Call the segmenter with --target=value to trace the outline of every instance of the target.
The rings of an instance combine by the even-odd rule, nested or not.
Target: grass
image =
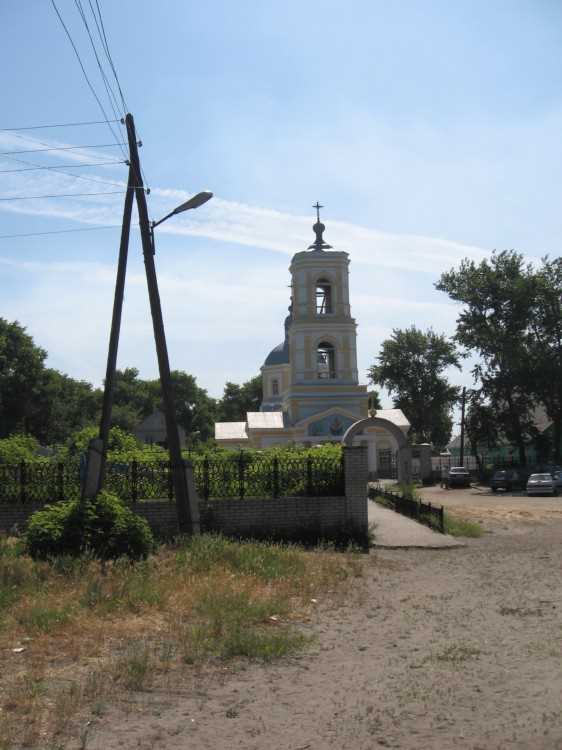
[[[249,659],[267,662],[305,648],[310,640],[297,626],[298,621],[307,618],[312,599],[320,601],[336,596],[342,582],[362,575],[363,556],[352,551],[342,555],[327,547],[312,549],[270,543],[236,542],[217,535],[204,535],[160,547],[154,556],[139,564],[121,560],[103,564],[91,558],[58,558],[50,562],[31,560],[16,540],[0,538],[0,670],[3,676],[0,697],[0,750],[18,747],[56,747],[78,712],[90,711],[94,717],[103,713],[107,705],[132,691],[143,691],[162,684],[172,673],[236,659]]]
[[[479,538],[484,532],[482,526],[475,522],[453,516],[447,511],[445,511],[444,518],[445,533],[457,537],[464,537]]]

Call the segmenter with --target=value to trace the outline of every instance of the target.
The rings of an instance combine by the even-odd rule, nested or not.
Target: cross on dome
[[[325,243],[322,235],[325,230],[325,226],[320,220],[320,209],[325,207],[317,202],[312,207],[316,209],[317,215],[317,222],[313,226],[313,230],[316,235],[316,239],[314,243],[310,245],[308,249],[320,250],[330,249],[332,247],[326,243]]]

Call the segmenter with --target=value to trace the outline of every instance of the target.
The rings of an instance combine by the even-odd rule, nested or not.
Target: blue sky
[[[203,208],[167,222],[158,231],[157,263],[172,366],[191,372],[212,395],[219,396],[226,379],[240,382],[256,374],[268,351],[282,338],[282,322],[288,305],[289,257],[312,242],[313,202],[321,200],[329,244],[350,253],[352,308],[358,322],[359,365],[362,377],[393,328],[418,324],[451,334],[458,309],[432,287],[439,275],[465,257],[484,258],[494,249],[515,248],[531,258],[560,255],[562,160],[562,4],[550,0],[478,2],[294,2],[221,2],[101,0],[106,29],[124,93],[144,144],[140,154],[150,186],[149,211],[156,220],[194,191],[210,188],[217,197]],[[104,372],[119,231],[112,229],[0,241],[0,317],[19,320],[49,353],[49,365],[99,385]],[[98,119],[100,114],[50,2],[5,0],[0,5],[0,62],[6,75],[0,128]],[[0,235],[120,223],[122,195],[0,202]],[[157,374],[140,244],[136,233],[131,247],[119,366],[136,366],[146,378]],[[57,146],[111,143],[106,125],[14,133],[0,132],[0,152],[42,147],[37,141]],[[113,189],[44,170],[0,175],[0,197]],[[118,147],[20,155],[47,166],[119,158]],[[71,0],[56,0],[99,93],[103,91],[78,13]],[[127,176],[122,164],[70,171],[118,183]],[[451,376],[459,385],[472,382],[468,370]],[[0,171],[23,166],[0,156]]]

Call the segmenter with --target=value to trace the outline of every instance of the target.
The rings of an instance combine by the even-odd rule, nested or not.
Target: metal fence
[[[192,462],[195,484],[199,497],[205,500],[213,498],[273,498],[287,496],[343,496],[345,492],[343,459],[306,456],[302,457],[267,457],[240,453],[230,456],[196,458]],[[80,497],[81,471],[79,463],[21,462],[17,464],[0,465],[0,503],[24,503],[29,502],[48,503]],[[116,494],[127,503],[156,499],[174,501],[171,465],[169,461],[107,462],[104,488]]]
[[[377,486],[372,492],[376,498],[378,496],[384,498],[386,504],[390,505],[396,512],[400,513],[441,532],[445,534],[445,529],[444,510],[443,506],[435,506],[430,503],[424,503],[423,501],[412,499],[386,489],[382,486]]]

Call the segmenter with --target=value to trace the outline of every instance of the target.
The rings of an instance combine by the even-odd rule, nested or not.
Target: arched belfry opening
[[[318,344],[316,355],[317,363],[317,372],[318,378],[323,380],[328,379],[336,379],[335,348],[331,343],[323,341]]]
[[[332,303],[332,286],[329,280],[321,278],[316,281],[316,315],[323,315],[330,314],[333,312]]]

